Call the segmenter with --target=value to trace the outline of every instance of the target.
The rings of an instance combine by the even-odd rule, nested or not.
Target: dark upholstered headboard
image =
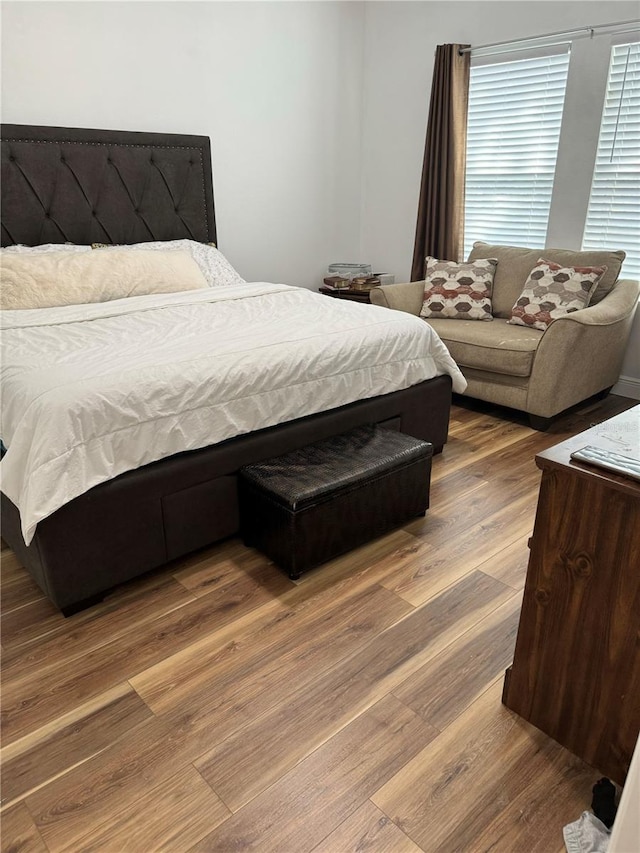
[[[97,242],[119,244],[187,238],[203,242],[216,242],[216,233],[209,138],[203,136],[4,124],[2,128],[1,177],[1,242],[3,246],[18,243],[32,245],[69,242],[83,245]]]

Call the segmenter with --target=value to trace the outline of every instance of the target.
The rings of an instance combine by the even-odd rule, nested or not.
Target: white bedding
[[[2,438],[8,450],[1,464],[2,490],[20,509],[24,541],[31,542],[37,523],[85,491],[124,472],[179,452],[199,448],[257,429],[407,387],[445,372],[452,376],[454,391],[463,392],[466,382],[437,335],[424,321],[404,313],[330,298],[300,288],[256,282],[183,293],[134,297],[101,304],[2,312]]]

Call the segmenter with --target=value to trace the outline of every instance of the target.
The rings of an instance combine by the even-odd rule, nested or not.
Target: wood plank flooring
[[[431,506],[427,515],[292,582],[263,556],[233,539],[189,556],[112,592],[103,603],[66,620],[46,600],[9,550],[2,551],[2,798],[0,832],[2,853],[137,853],[247,850],[262,853],[444,853],[562,852],[562,827],[586,809],[599,774],[500,704],[503,675],[512,658],[539,484],[534,454],[636,403],[613,396],[587,403],[557,421],[546,434],[532,431],[521,416],[478,403],[453,405],[449,444],[434,461]]]

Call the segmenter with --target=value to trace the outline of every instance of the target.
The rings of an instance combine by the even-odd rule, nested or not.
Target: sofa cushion
[[[450,261],[440,261],[428,255],[425,262],[425,277],[423,303],[420,314],[423,318],[445,318],[467,320],[492,320],[491,294],[495,270],[497,263],[496,259],[483,259],[473,263],[458,263]]]
[[[499,374],[526,377],[531,374],[535,352],[544,332],[529,327],[509,325],[505,319],[495,319],[491,324],[455,320],[435,319],[426,321],[431,325],[445,344],[454,360],[463,368],[468,367]]]
[[[587,307],[599,280],[606,271],[606,267],[565,267],[541,258],[538,263],[531,272],[521,294],[512,309],[512,316],[508,323],[529,326],[544,331],[555,319]]]
[[[548,260],[566,267],[606,266],[607,270],[600,280],[590,300],[591,305],[597,304],[613,287],[618,277],[622,263],[626,255],[624,251],[578,251],[559,249],[532,249],[510,246],[497,246],[478,241],[474,243],[473,248],[469,256],[469,261],[490,258],[498,258],[498,263],[495,274],[492,300],[494,316],[507,318],[511,317],[511,309],[522,292],[526,281],[541,256]]]

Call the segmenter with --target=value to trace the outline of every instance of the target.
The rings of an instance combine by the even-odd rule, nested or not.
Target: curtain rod
[[[475,51],[506,46],[514,46],[536,41],[541,41],[546,39],[588,34],[591,39],[596,34],[595,31],[601,29],[609,29],[631,25],[639,26],[640,20],[636,19],[632,20],[591,26],[580,27],[575,29],[557,32],[549,33],[543,35],[528,37],[520,39],[510,40],[460,49],[459,54],[471,53]]]

